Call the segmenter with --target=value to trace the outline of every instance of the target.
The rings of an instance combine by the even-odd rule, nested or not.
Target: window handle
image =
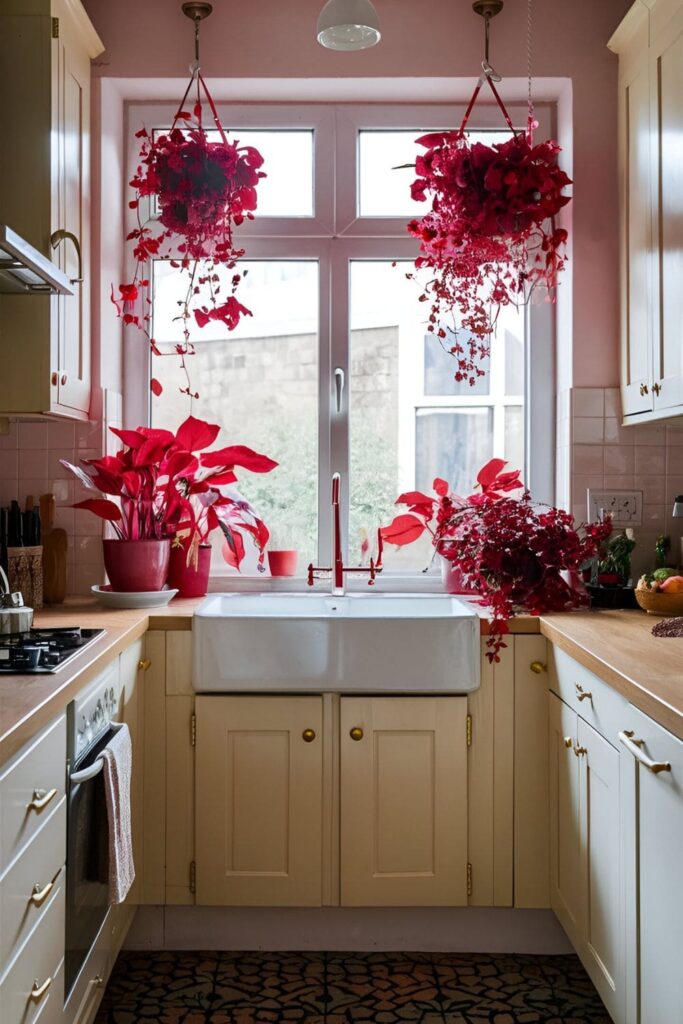
[[[342,410],[342,403],[345,384],[345,371],[340,367],[336,367],[334,371],[336,402],[336,413],[340,414]]]

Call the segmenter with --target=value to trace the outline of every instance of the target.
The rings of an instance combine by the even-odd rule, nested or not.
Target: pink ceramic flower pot
[[[476,594],[476,591],[466,585],[464,581],[463,575],[457,563],[442,557],[441,562],[441,573],[444,589],[446,593],[456,595]]]
[[[167,578],[170,554],[170,540],[132,540],[104,539],[103,543],[104,565],[111,584],[112,590],[122,592],[149,592],[162,590]]]
[[[211,546],[207,544],[199,545],[197,563],[196,567],[191,563],[187,565],[187,548],[184,544],[172,546],[169,565],[168,579],[169,587],[179,590],[179,596],[188,598],[201,597],[207,594],[211,560]]]
[[[271,576],[276,577],[292,577],[296,575],[298,559],[298,550],[267,550],[268,560]]]

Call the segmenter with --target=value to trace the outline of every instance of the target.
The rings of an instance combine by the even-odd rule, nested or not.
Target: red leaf
[[[237,478],[235,474],[232,470],[228,469],[227,470],[210,475],[205,478],[205,482],[214,486],[227,485],[236,482]]]
[[[241,466],[253,472],[262,473],[269,472],[278,466],[278,463],[266,456],[258,453],[243,445],[232,445],[218,451],[200,454],[200,462],[203,467],[232,467],[236,465]]]
[[[419,491],[409,491],[402,494],[397,498],[395,504],[420,505],[428,505],[431,507],[433,503],[433,499]]]
[[[224,523],[221,523],[221,527],[226,538],[222,548],[223,557],[227,564],[239,570],[240,566],[244,556],[244,542],[239,532],[233,530]]]
[[[117,505],[112,502],[105,499],[86,499],[73,505],[72,508],[84,509],[89,510],[99,517],[108,521],[117,521],[122,518],[120,510]]]
[[[436,478],[433,482],[433,488],[436,494],[440,497],[445,497],[449,492],[449,486],[448,482],[440,478]]]
[[[190,415],[179,428],[176,434],[176,440],[179,446],[189,452],[194,452],[206,448],[214,442],[220,431],[220,426],[216,424],[211,424]]]
[[[425,525],[418,519],[414,516],[409,514],[404,514],[396,517],[390,525],[379,530],[383,540],[398,546],[402,546],[411,543],[420,537],[425,529]]]
[[[505,460],[494,458],[489,461],[479,472],[477,476],[477,481],[483,489],[490,487],[507,464]]]
[[[158,397],[162,393],[163,389],[162,385],[160,383],[156,378],[152,378],[150,382],[150,388],[154,395]]]

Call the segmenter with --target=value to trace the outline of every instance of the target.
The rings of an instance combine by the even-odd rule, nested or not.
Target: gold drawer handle
[[[641,384],[639,388],[639,392],[641,396],[645,396],[649,393],[649,389],[647,384]]]
[[[152,664],[151,659],[147,658],[142,658],[138,663],[138,670],[146,672],[148,671]]]
[[[33,797],[27,806],[27,810],[34,810],[38,812],[42,811],[52,800],[57,794],[58,790],[54,788],[48,791],[41,789],[35,789],[33,793]]]
[[[36,1002],[40,1001],[52,984],[52,977],[48,977],[40,986],[37,979],[34,980],[33,987],[29,995],[30,999]]]
[[[564,737],[564,744],[567,749],[571,749],[573,746],[573,741],[572,737],[568,736]]]
[[[587,748],[579,745],[574,745],[573,750],[575,756],[579,757],[584,755],[588,752]]]
[[[302,733],[302,737],[305,743],[309,743],[314,741],[316,737],[316,734],[314,730],[310,728],[306,728]]]
[[[578,683],[575,683],[575,689],[579,702],[583,701],[587,699],[592,701],[592,692],[584,690],[582,686]]]
[[[34,906],[40,906],[44,901],[52,890],[54,885],[54,880],[45,885],[42,890],[39,883],[35,884],[29,900]]]
[[[541,674],[547,671],[547,666],[543,663],[539,661],[533,661],[530,665],[530,669],[533,673],[537,674]]]
[[[349,734],[352,740],[359,741],[363,738],[364,734],[363,729],[359,727],[354,727],[350,730]]]
[[[662,385],[658,384],[660,383],[655,382],[652,386],[652,390],[655,395],[658,396],[663,389]]]
[[[640,749],[644,744],[643,740],[635,736],[633,730],[625,730],[618,733],[618,737],[621,743],[632,753],[634,757],[650,771],[654,774],[659,774],[663,772],[671,772],[672,768],[670,762],[658,762],[651,759]]]

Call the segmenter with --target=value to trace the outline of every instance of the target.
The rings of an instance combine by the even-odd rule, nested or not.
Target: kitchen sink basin
[[[318,593],[242,594],[218,594],[208,597],[196,610],[193,628],[193,681],[196,692],[274,691],[283,692],[441,692],[466,693],[480,686],[479,619],[462,601],[449,596],[375,593],[338,596]]]

